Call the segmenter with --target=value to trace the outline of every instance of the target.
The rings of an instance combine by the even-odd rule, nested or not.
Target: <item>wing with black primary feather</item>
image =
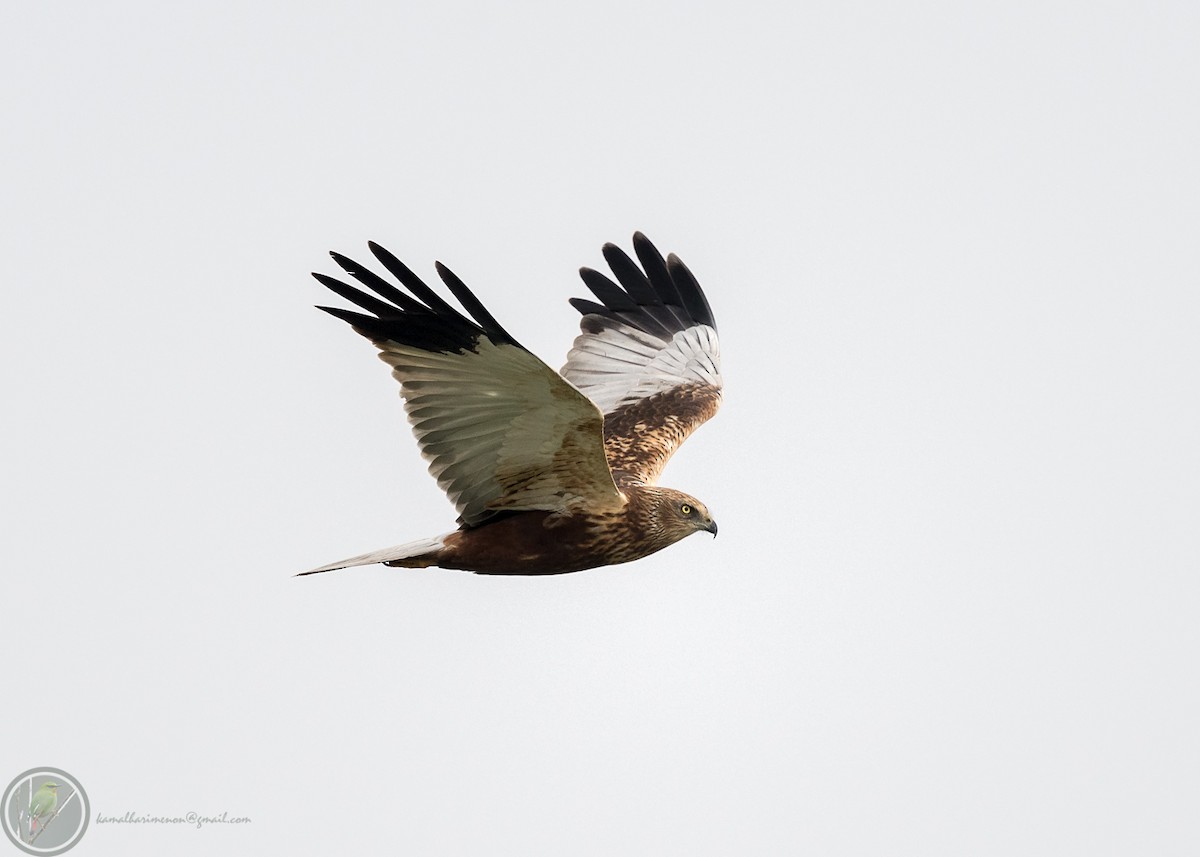
[[[374,343],[400,383],[408,416],[431,472],[456,507],[462,524],[475,527],[502,511],[543,510],[566,513],[576,508],[619,509],[624,501],[609,470],[602,439],[603,416],[597,406],[508,334],[460,279],[439,263],[438,274],[472,318],[464,317],[387,250],[371,242],[372,253],[406,289],[406,293],[349,258],[333,253],[334,260],[373,295],[323,274],[313,274],[323,285],[370,314],[329,307],[319,308],[346,321]]]
[[[602,249],[617,282],[590,268],[581,269],[581,278],[601,303],[580,299],[570,301],[582,314],[581,329],[561,373],[599,406],[605,415],[604,432],[607,458],[619,485],[624,479],[653,485],[670,456],[696,428],[716,413],[720,405],[722,385],[716,324],[703,291],[687,267],[673,254],[665,259],[641,232],[634,234],[634,249],[642,268],[613,243]]]

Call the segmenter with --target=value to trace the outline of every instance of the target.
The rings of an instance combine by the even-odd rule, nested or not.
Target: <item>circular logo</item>
[[[87,827],[90,814],[90,806],[84,790],[72,776],[59,769],[40,766],[24,772],[13,780],[2,795],[3,827],[9,839],[24,852],[37,855],[55,855],[64,853],[75,845],[82,837]]]

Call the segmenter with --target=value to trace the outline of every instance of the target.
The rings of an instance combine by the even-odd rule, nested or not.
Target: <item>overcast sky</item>
[[[97,813],[247,814],[252,825],[199,830],[93,825],[77,854],[1197,854],[1198,698],[1200,184],[1200,8],[1194,3],[844,3],[188,4],[15,4],[4,14],[3,255],[3,621],[11,668],[0,781],[45,764],[78,777]],[[639,229],[687,262],[707,291],[722,334],[726,404],[674,458],[662,481],[704,499],[721,527],[635,564],[537,580],[371,567],[295,580],[297,570],[453,528],[454,511],[425,471],[388,370],[367,343],[311,305],[336,301],[307,272],[336,273],[328,249],[366,261],[375,239],[432,281],[435,258],[453,268],[515,337],[557,369],[578,328],[567,298],[586,294],[575,272]]]

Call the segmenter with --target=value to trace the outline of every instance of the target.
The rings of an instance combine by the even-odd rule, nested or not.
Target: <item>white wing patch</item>
[[[585,316],[585,331],[590,320],[596,320],[595,332],[584,332],[576,338],[561,374],[595,402],[606,415],[613,412],[621,405],[684,385],[697,384],[721,388],[719,343],[716,331],[708,325],[695,325],[677,333],[669,340],[612,319]]]
[[[581,505],[618,507],[624,502],[611,477],[602,443],[603,416],[596,406],[546,365],[519,346],[496,344],[481,336],[474,351],[439,353],[388,341],[377,342],[383,360],[393,367],[393,375],[400,381],[409,419],[431,472],[469,526],[483,521],[493,512],[503,510],[543,510],[567,512]]]

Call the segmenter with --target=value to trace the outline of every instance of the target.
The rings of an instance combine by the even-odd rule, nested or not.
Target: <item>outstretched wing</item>
[[[618,483],[627,478],[647,485],[655,482],[670,456],[697,427],[715,414],[720,405],[722,385],[716,326],[704,292],[686,266],[673,254],[665,259],[640,231],[632,239],[642,270],[617,246],[607,243],[602,250],[620,285],[598,272],[584,267],[580,277],[601,303],[572,298],[571,304],[582,313],[581,328],[561,374],[594,401],[605,414],[604,433],[607,458]]]
[[[371,315],[328,307],[318,307],[348,323],[374,343],[400,383],[409,419],[432,474],[457,508],[462,524],[474,526],[503,511],[544,510],[567,513],[578,507],[619,508],[624,502],[607,464],[602,439],[603,417],[597,406],[516,341],[497,322],[459,278],[438,262],[438,274],[472,318],[464,317],[385,249],[371,242],[372,254],[409,290],[407,294],[347,257],[332,252],[333,259],[374,296],[323,274],[313,274],[322,284]]]

